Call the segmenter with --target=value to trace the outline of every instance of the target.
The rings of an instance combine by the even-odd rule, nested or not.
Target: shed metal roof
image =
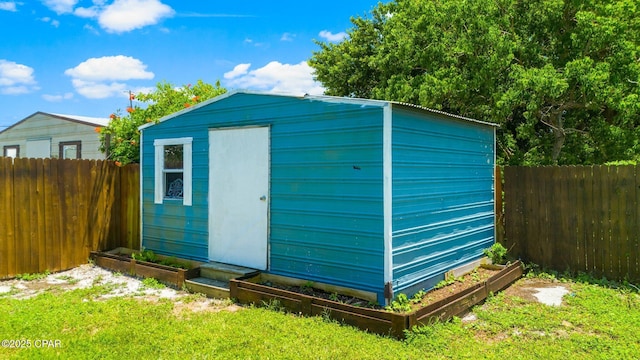
[[[417,105],[394,101],[354,98],[323,95],[295,94],[287,94],[279,93],[244,90],[233,90],[190,107],[163,117],[159,119],[157,123],[166,121],[183,114],[222,100],[237,94],[263,95],[268,96],[295,97],[295,98],[337,103],[384,107],[389,105],[422,111],[433,114],[443,115],[448,117],[483,125],[499,127],[497,124],[478,120],[437,110],[432,109]],[[152,122],[139,127],[139,131],[156,124]]]

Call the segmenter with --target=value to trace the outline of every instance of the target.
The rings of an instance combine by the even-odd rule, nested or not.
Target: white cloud
[[[66,70],[65,74],[74,78],[79,78],[85,80],[99,81],[108,80],[153,79],[154,73],[146,71],[147,66],[138,59],[122,55],[115,56],[107,56],[99,58],[91,58],[81,63],[76,67]]]
[[[78,0],[42,0],[43,4],[58,14],[71,13],[74,7],[78,2]]]
[[[232,71],[227,72],[223,75],[225,79],[232,79],[245,74],[247,73],[250,66],[251,66],[250,62],[245,64],[240,64],[236,65]]]
[[[293,41],[295,34],[288,33],[284,33],[281,37],[280,41]]]
[[[0,2],[0,10],[2,10],[16,12],[17,10],[16,2],[10,1],[8,2]]]
[[[345,32],[340,32],[336,34],[334,34],[331,32],[326,30],[322,30],[321,32],[320,30],[319,36],[331,42],[337,42],[341,41],[348,36]]]
[[[33,75],[34,69],[28,66],[5,60],[0,59],[0,93],[11,95],[28,93],[38,89]]]
[[[249,38],[245,38],[243,42],[243,43],[247,45],[251,45],[255,47],[262,48],[266,48],[270,46],[270,44],[265,42],[255,42],[253,39]]]
[[[107,56],[99,58],[91,58],[81,63],[77,66],[66,70],[64,73],[72,78],[72,84],[78,93],[88,98],[105,98],[119,95],[128,88],[127,84],[121,81],[141,79],[151,79],[155,77],[154,73],[146,70],[147,66],[139,60],[134,58],[121,55],[116,56]]]
[[[59,28],[60,22],[58,20],[52,19],[49,17],[45,17],[40,19],[41,21],[49,23],[53,26],[57,28],[58,26]]]
[[[28,94],[30,91],[28,87],[26,86],[21,85],[19,86],[14,86],[4,87],[0,88],[0,93],[6,95],[15,95]]]
[[[83,7],[79,7],[74,10],[73,14],[79,17],[86,18],[94,18],[98,17],[100,8],[93,6],[88,8]]]
[[[102,99],[120,95],[127,90],[127,85],[124,83],[114,82],[108,83],[102,82],[86,81],[78,79],[73,79],[72,83],[77,92],[85,97],[92,99]]]
[[[114,0],[109,4],[104,0],[93,0],[93,4],[87,7],[83,6],[76,7],[80,0],[41,0],[45,6],[59,14],[71,13],[78,17],[92,19],[97,19],[100,27],[108,32],[115,33],[121,33],[126,32],[156,24],[164,18],[174,16],[175,12],[171,7],[161,2],[161,0]]]
[[[64,100],[68,100],[73,98],[74,94],[69,92],[61,95],[54,95],[46,94],[42,95],[42,98],[47,101],[52,102],[60,102]]]
[[[83,28],[95,34],[95,35],[99,35],[98,29],[97,31],[93,26],[92,26],[88,24],[85,24]]]
[[[169,6],[164,4],[157,0],[115,0],[113,3],[105,7],[98,17],[98,21],[101,27],[107,31],[117,33],[125,32],[151,25],[157,24],[160,20],[166,17],[172,17],[176,12]]]
[[[249,71],[250,64],[238,64],[232,71],[225,73],[225,79],[228,79],[227,86],[240,88],[261,90],[270,92],[283,93],[295,93],[322,94],[324,90],[320,83],[313,80],[313,69],[304,61],[297,64],[283,64],[276,61],[272,61],[263,67],[255,70]]]

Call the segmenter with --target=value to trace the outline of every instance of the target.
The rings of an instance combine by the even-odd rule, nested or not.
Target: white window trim
[[[182,138],[158,139],[154,140],[155,156],[154,169],[155,179],[155,191],[154,202],[157,204],[163,204],[164,198],[164,146],[171,145],[183,145],[183,205],[188,206],[192,206],[192,147],[193,137],[184,137]]]

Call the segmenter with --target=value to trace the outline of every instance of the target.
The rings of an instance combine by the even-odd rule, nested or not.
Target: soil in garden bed
[[[465,290],[485,281],[501,271],[497,269],[490,269],[482,267],[478,267],[466,274],[459,277],[444,281],[438,284],[435,289],[430,290],[423,295],[420,301],[412,301],[411,305],[412,311],[426,306]]]
[[[162,258],[156,257],[152,252],[150,256],[148,253],[144,255],[138,255],[134,258],[131,253],[121,253],[123,252],[111,254],[124,258],[129,259],[134,259],[139,262],[143,262],[171,267],[185,270],[189,270],[193,268],[190,264],[179,261],[177,258],[173,257]]]
[[[433,289],[423,294],[421,299],[415,298],[411,298],[410,305],[412,311],[416,310],[460,292],[485,281],[501,270],[490,269],[479,267],[466,274],[459,277],[444,281],[437,285],[437,289]],[[308,285],[296,286],[279,284],[270,281],[266,281],[259,284],[298,293],[360,307],[364,307],[374,309],[386,309],[384,307],[366,300],[355,297],[329,292],[314,288],[311,281]]]
[[[258,284],[279,289],[298,293],[310,296],[324,299],[359,307],[364,307],[378,309],[384,308],[367,300],[362,299],[337,293],[332,293],[319,289],[314,288],[311,281],[307,287],[307,285],[297,286],[280,284],[269,281],[265,281]]]

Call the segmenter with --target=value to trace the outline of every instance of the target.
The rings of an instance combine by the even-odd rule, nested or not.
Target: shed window
[[[154,141],[155,153],[155,203],[161,204],[166,200],[181,200],[183,205],[192,206],[192,138],[174,138],[172,139],[158,139]]]
[[[81,141],[70,141],[66,142],[59,142],[59,159],[81,159]]]
[[[164,170],[163,168],[164,176],[164,197],[172,199],[183,199],[184,165],[183,155],[184,145],[168,145],[164,147]]]
[[[3,156],[6,157],[16,158],[19,157],[19,153],[20,147],[19,145],[12,145],[8,146],[4,146],[3,151]]]

